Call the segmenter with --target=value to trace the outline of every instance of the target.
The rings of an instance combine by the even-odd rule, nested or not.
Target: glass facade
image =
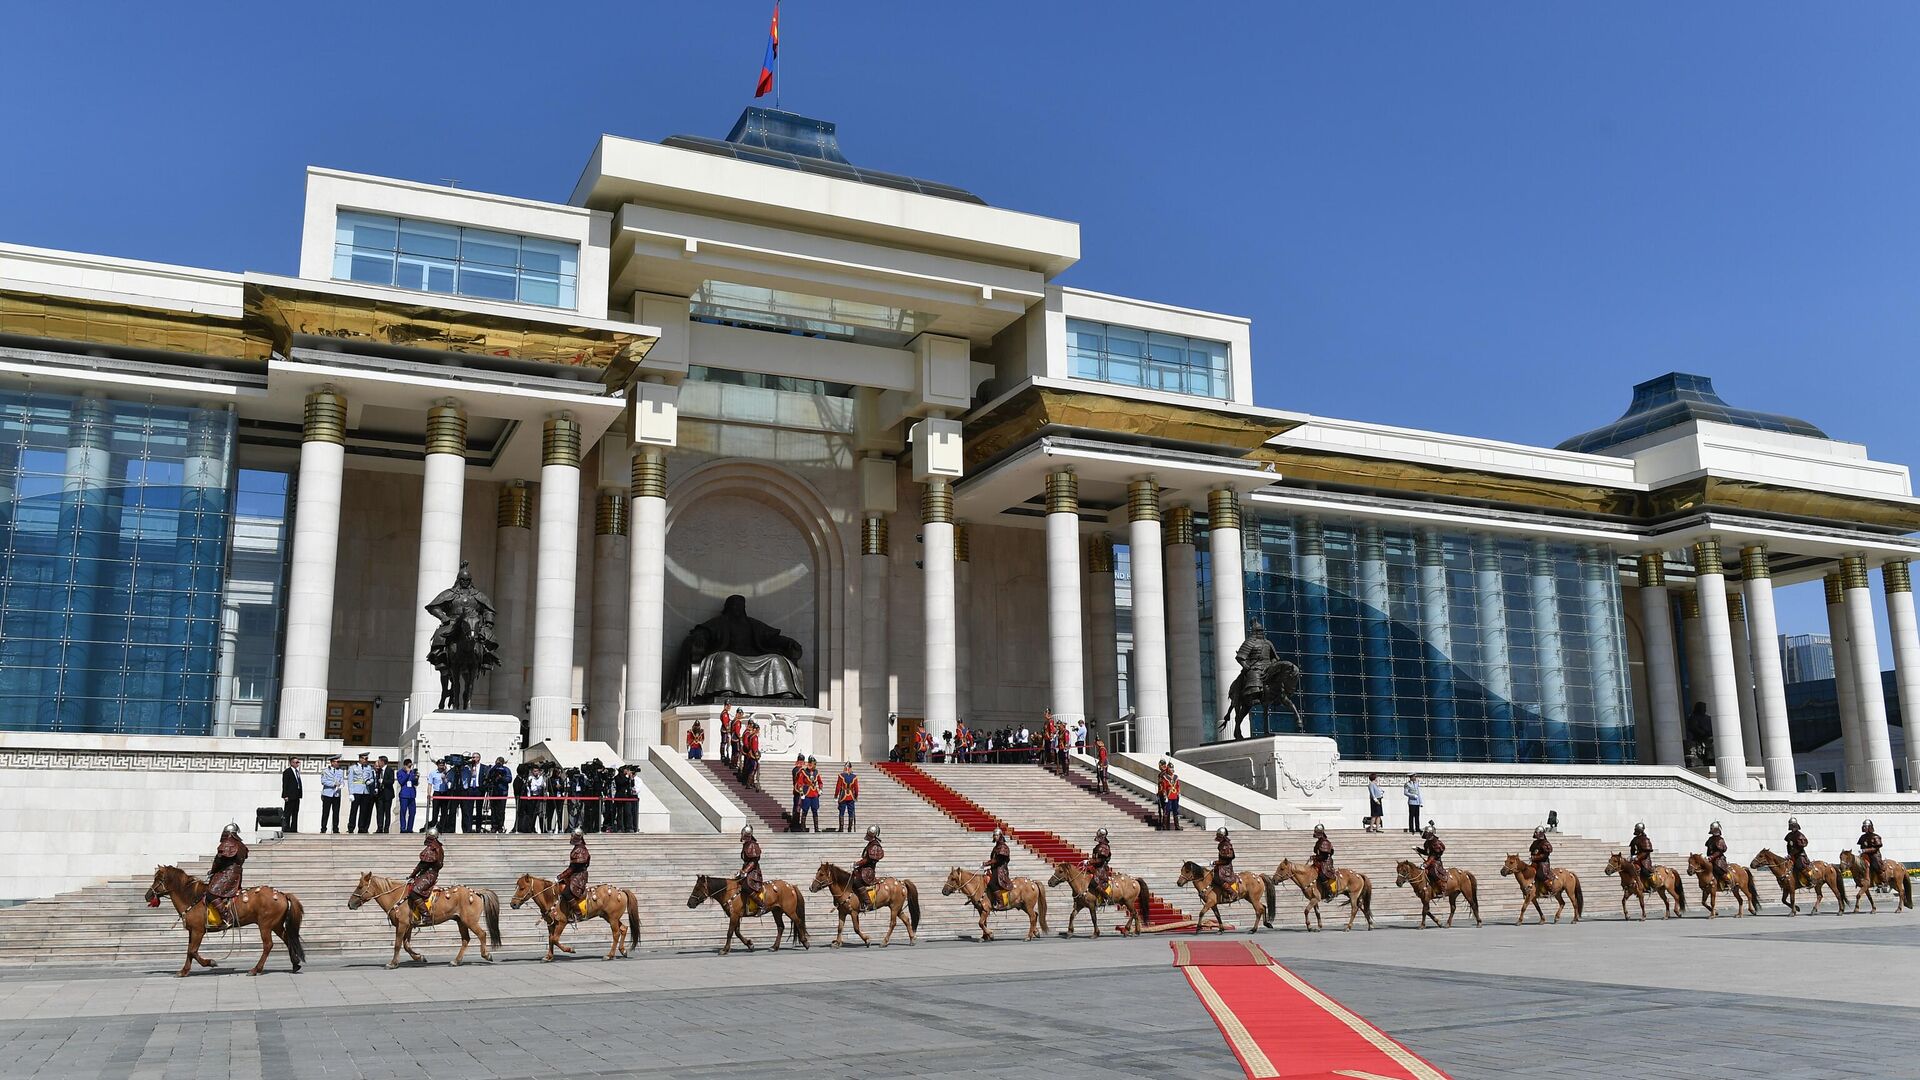
[[[1067,320],[1067,350],[1070,372],[1073,377],[1155,390],[1223,399],[1230,396],[1228,348],[1225,343],[1074,319]]]
[[[413,219],[342,210],[337,213],[333,277],[340,280],[429,292],[568,309],[576,308],[579,251],[575,243]]]
[[[1631,763],[1636,760],[1620,593],[1614,552],[1603,545],[1575,545],[1331,522],[1309,517],[1259,514],[1245,521],[1248,616],[1262,622],[1279,655],[1303,669],[1301,707],[1308,732],[1334,736],[1344,758],[1380,761],[1473,761],[1547,763]],[[1256,717],[1256,732],[1291,733],[1293,719]]]
[[[223,577],[227,558],[234,421],[230,411],[29,392],[0,394],[0,635],[0,727],[18,730],[203,736],[212,730],[219,691],[218,662]]]

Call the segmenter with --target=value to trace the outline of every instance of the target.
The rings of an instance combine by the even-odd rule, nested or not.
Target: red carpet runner
[[[1269,957],[1256,946],[1246,942],[1173,943],[1176,961],[1250,1078],[1298,1080],[1448,1080],[1446,1075]]]
[[[990,832],[998,828],[1049,864],[1068,862],[1078,865],[1085,862],[1087,855],[1051,831],[1017,828],[991,814],[982,807],[911,763],[881,762],[875,768],[910,790],[970,831]],[[1191,922],[1190,918],[1155,895],[1149,894],[1147,925],[1151,926]]]

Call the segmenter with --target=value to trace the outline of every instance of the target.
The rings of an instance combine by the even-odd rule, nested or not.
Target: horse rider
[[[425,841],[415,869],[408,877],[408,902],[416,924],[424,924],[428,918],[431,899],[440,872],[444,864],[444,849],[439,838],[439,829],[430,826],[425,833]]]
[[[1629,854],[1634,865],[1638,870],[1644,883],[1652,883],[1654,867],[1653,860],[1654,844],[1646,833],[1644,823],[1635,823],[1634,834],[1629,846]]]
[[[1442,887],[1445,879],[1445,871],[1443,863],[1445,844],[1438,835],[1436,825],[1430,821],[1423,828],[1423,843],[1414,850],[1425,858],[1424,868],[1430,883],[1437,889]]]
[[[1085,865],[1089,875],[1089,887],[1097,896],[1106,897],[1110,878],[1111,849],[1106,828],[1099,828],[1096,833],[1096,838]]]
[[[1530,847],[1530,859],[1535,873],[1536,889],[1549,888],[1553,878],[1551,859],[1553,848],[1544,827],[1536,827]]]
[[[1257,619],[1248,624],[1246,635],[1236,652],[1236,660],[1243,670],[1246,679],[1243,690],[1248,700],[1259,700],[1266,693],[1266,677],[1269,667],[1278,660],[1277,652],[1265,634],[1264,628]]]
[[[581,829],[575,829],[570,834],[571,848],[568,864],[558,876],[558,882],[563,888],[563,900],[561,906],[563,921],[573,921],[586,915],[590,854]]]
[[[765,894],[765,881],[760,865],[762,849],[754,835],[752,826],[744,826],[740,835],[742,844],[740,857],[742,865],[737,877],[742,894],[762,907],[772,906]]]
[[[205,901],[210,917],[206,920],[210,928],[218,928],[223,924],[231,926],[235,921],[232,904],[242,888],[243,866],[249,854],[248,846],[241,840],[237,823],[229,823],[222,831],[209,877],[205,897]]]
[[[1220,892],[1230,901],[1239,897],[1239,880],[1234,868],[1236,854],[1227,828],[1221,826],[1216,833],[1216,859],[1212,866],[1216,890]]]
[[[877,865],[885,856],[877,826],[870,826],[866,831],[865,847],[852,869],[851,880],[864,907],[871,907],[871,896],[877,885]]]
[[[1727,845],[1722,835],[1721,823],[1715,821],[1710,826],[1710,831],[1706,843],[1706,851],[1709,863],[1716,881],[1719,885],[1724,886],[1728,879]]]
[[[1313,833],[1315,840],[1310,862],[1316,868],[1319,887],[1324,897],[1329,898],[1333,896],[1335,881],[1334,859],[1335,849],[1326,833],[1324,825],[1315,825]]]
[[[1786,848],[1791,864],[1792,880],[1798,885],[1804,885],[1809,882],[1810,860],[1807,854],[1809,842],[1796,818],[1790,818],[1788,831],[1784,838]]]
[[[1867,867],[1868,877],[1867,885],[1884,886],[1881,855],[1883,843],[1871,820],[1864,820],[1862,824],[1862,832],[1857,842],[1857,846]]]
[[[1006,907],[1010,898],[1012,883],[1010,872],[1010,849],[1003,830],[995,829],[993,840],[993,846],[988,859],[983,865],[988,871],[988,887],[998,898],[990,896],[991,906],[1002,908]]]

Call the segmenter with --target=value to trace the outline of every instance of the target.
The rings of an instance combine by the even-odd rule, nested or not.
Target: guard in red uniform
[[[1633,864],[1639,871],[1644,883],[1651,884],[1653,877],[1654,865],[1653,860],[1654,844],[1646,833],[1644,823],[1637,823],[1634,827],[1634,835],[1630,843],[1629,851]]]
[[[1099,828],[1096,833],[1096,837],[1085,866],[1090,876],[1090,888],[1101,897],[1106,897],[1111,874],[1111,851],[1106,828]]]
[[[1335,850],[1322,825],[1315,825],[1314,830],[1315,843],[1310,861],[1315,866],[1318,876],[1318,885],[1324,897],[1332,898],[1335,883],[1334,872],[1334,858]]]
[[[1537,827],[1530,848],[1530,858],[1535,872],[1536,888],[1544,888],[1550,886],[1552,878],[1551,858],[1553,847],[1543,827]]]
[[[743,728],[741,737],[744,744],[743,757],[743,783],[750,787],[759,788],[761,749],[760,727],[755,721]]]
[[[431,898],[437,883],[437,877],[444,864],[444,849],[439,839],[439,830],[430,826],[425,833],[425,841],[415,869],[409,876],[409,903],[416,925],[426,923]]]
[[[1710,824],[1710,833],[1706,843],[1706,854],[1711,868],[1717,882],[1722,886],[1726,885],[1728,874],[1727,852],[1728,848],[1722,835],[1721,824],[1717,821]]]
[[[859,794],[859,780],[852,763],[848,761],[836,778],[835,793],[838,815],[837,831],[852,831],[856,826],[857,801]]]
[[[1166,766],[1166,781],[1165,808],[1168,827],[1176,831],[1183,829],[1179,805],[1182,793],[1182,785],[1177,773],[1170,763]]]
[[[765,881],[760,865],[762,853],[760,844],[754,836],[752,826],[745,826],[741,833],[742,846],[740,855],[742,866],[738,876],[742,893],[752,901],[762,907],[771,906],[765,895]]]
[[[1436,824],[1430,821],[1423,828],[1423,844],[1413,849],[1425,859],[1424,867],[1430,883],[1437,889],[1443,887],[1445,876],[1443,858],[1446,848],[1444,843],[1438,835]]]
[[[1235,852],[1228,829],[1222,827],[1216,831],[1216,843],[1217,847],[1216,860],[1212,865],[1216,887],[1230,900],[1238,897],[1240,893],[1238,877],[1234,869]]]
[[[791,770],[791,797],[792,803],[789,819],[789,831],[804,831],[803,820],[803,806],[806,788],[805,767],[805,754],[797,754]]]
[[[1882,838],[1876,833],[1872,820],[1865,820],[1862,824],[1862,832],[1856,844],[1868,868],[1870,884],[1877,886],[1885,885],[1882,870]]]
[[[851,874],[852,882],[860,892],[862,907],[871,907],[871,893],[877,884],[877,865],[884,857],[878,827],[869,827],[866,832],[866,844],[860,857],[855,863]]]
[[[564,888],[561,907],[565,920],[571,921],[585,916],[586,901],[589,877],[590,855],[581,830],[575,828],[570,835],[571,847],[568,865],[558,876],[558,881]]]
[[[983,865],[988,871],[988,884],[990,891],[990,905],[996,909],[1005,908],[1009,900],[1012,883],[1010,872],[1010,849],[1003,831],[996,828],[993,839],[993,846],[989,858]]]
[[[800,819],[797,823],[801,831],[806,831],[806,824],[810,819],[812,832],[821,832],[819,821],[819,806],[825,783],[819,772],[816,758],[809,756],[802,771],[803,787],[800,806]]]
[[[1789,818],[1789,832],[1785,835],[1784,840],[1791,863],[1793,879],[1798,887],[1810,886],[1810,861],[1807,853],[1809,842],[1796,818]]]
[[[1096,770],[1096,790],[1101,793],[1107,793],[1109,789],[1109,751],[1103,740],[1096,736],[1094,743],[1097,763]]]
[[[209,876],[205,899],[208,910],[207,927],[216,929],[234,924],[232,903],[242,889],[243,867],[249,853],[247,845],[241,840],[237,824],[231,823],[223,829]]]
[[[696,720],[686,735],[686,745],[687,757],[692,760],[701,760],[703,756],[703,748],[705,737],[705,733],[700,723]]]

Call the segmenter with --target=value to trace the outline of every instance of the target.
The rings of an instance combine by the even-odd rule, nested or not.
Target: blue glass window
[[[1073,377],[1175,393],[1224,399],[1230,396],[1229,351],[1225,343],[1074,319],[1067,323],[1067,350],[1070,373]]]
[[[428,221],[342,210],[336,220],[334,279],[443,294],[570,309],[577,307],[578,245],[567,242]]]

